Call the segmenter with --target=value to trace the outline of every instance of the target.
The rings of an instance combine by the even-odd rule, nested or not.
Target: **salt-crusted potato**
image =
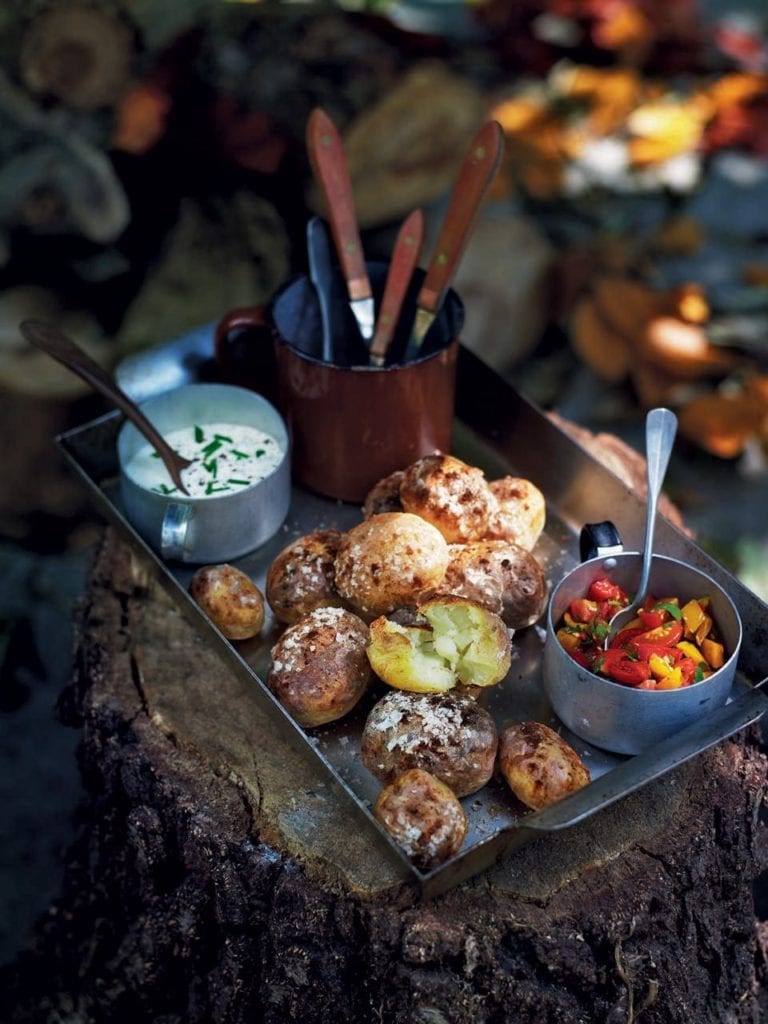
[[[458,852],[466,837],[467,821],[461,804],[451,789],[441,781],[422,769],[414,768],[399,776],[382,790],[374,806],[374,815],[414,864],[423,869],[434,868]]]
[[[256,636],[262,629],[265,617],[264,597],[259,589],[246,573],[229,564],[203,566],[196,570],[189,584],[189,594],[227,639],[242,640]]]
[[[266,680],[269,688],[297,722],[304,727],[315,727],[339,719],[351,711],[368,687],[373,675],[366,654],[369,627],[358,617],[345,609],[324,607],[315,609],[285,631],[272,650],[272,659]]]
[[[293,541],[280,552],[270,566],[266,578],[265,595],[268,603],[277,619],[284,623],[292,624],[317,607],[342,607],[344,602],[336,591],[334,575],[334,562],[342,536],[341,532],[335,529],[314,531]]]
[[[437,590],[437,594],[453,594],[476,602],[499,615],[507,626],[513,629],[525,628],[540,618],[546,607],[548,592],[546,576],[542,567],[533,554],[517,544],[502,540],[490,540],[450,546],[450,561],[443,580]]]
[[[512,541],[528,551],[533,549],[544,528],[546,521],[546,505],[543,493],[529,479],[507,476],[490,482],[489,487],[497,502],[497,506],[489,516],[485,538],[507,540]]]
[[[487,687],[496,684],[506,675],[511,663],[511,644],[508,631],[500,617],[475,603],[452,595],[425,601],[419,608],[413,624],[404,624],[382,615],[371,623],[368,657],[373,670],[383,681],[397,689],[421,693],[440,693],[451,689],[459,683],[471,686]]]
[[[487,531],[489,517],[498,505],[481,470],[471,466],[450,455],[434,454],[419,459],[406,468],[399,490],[400,498],[405,511],[420,516],[437,527],[449,543],[463,543],[482,538]]]
[[[336,589],[343,599],[366,618],[372,618],[403,606],[416,603],[426,593],[433,590],[442,579],[449,560],[448,545],[438,530],[418,516],[395,512],[378,514],[350,529],[342,538],[334,565]]]
[[[553,730],[540,722],[530,721],[511,725],[502,731],[499,742],[499,765],[501,773],[515,796],[529,808],[541,809],[551,805],[588,784],[591,780],[589,771],[575,750]]]
[[[476,792],[488,782],[494,770],[498,741],[496,725],[490,714],[469,697],[456,696],[454,692],[443,694],[419,694],[391,690],[370,710],[361,739],[362,764],[382,783],[388,783],[411,767],[424,769],[448,785],[459,798]]]
[[[371,516],[387,512],[402,512],[403,508],[400,498],[400,486],[404,476],[404,471],[398,470],[381,479],[368,493],[364,499],[363,512],[365,519],[372,517]]]

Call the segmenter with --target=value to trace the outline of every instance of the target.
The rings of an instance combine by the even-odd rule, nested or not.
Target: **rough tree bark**
[[[87,792],[79,840],[70,852],[66,889],[7,993],[15,1021],[132,1022],[139,1024],[240,1024],[246,1022],[321,1024],[620,1024],[759,1024],[766,958],[753,908],[752,883],[768,859],[759,813],[766,780],[758,732],[747,731],[581,824],[526,846],[492,869],[429,903],[420,903],[403,880],[400,866],[378,839],[352,819],[309,759],[291,750],[251,692],[221,663],[113,533],[107,532],[80,616],[76,678],[67,694],[67,717],[83,726],[81,760]]]

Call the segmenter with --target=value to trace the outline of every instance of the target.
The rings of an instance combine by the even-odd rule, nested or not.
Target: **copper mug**
[[[320,309],[314,286],[306,276],[296,277],[280,288],[268,306],[235,309],[223,317],[216,329],[216,359],[226,379],[233,376],[273,398],[287,423],[291,441],[293,479],[324,496],[360,503],[376,482],[424,455],[450,449],[453,422],[458,335],[463,324],[464,306],[456,293],[450,290],[417,356],[400,363],[407,344],[423,271],[415,272],[386,364],[379,368],[368,363],[368,354],[349,307],[342,278],[333,281],[328,301],[333,323],[333,362],[321,359],[322,333]],[[389,265],[370,262],[368,269],[376,301],[380,298]],[[240,366],[234,367],[233,352],[238,345]],[[275,384],[268,378],[273,367]]]

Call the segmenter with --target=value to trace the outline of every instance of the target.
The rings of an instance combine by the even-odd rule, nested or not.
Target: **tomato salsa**
[[[691,599],[682,605],[677,597],[647,597],[635,618],[613,637],[608,648],[603,647],[609,632],[609,622],[615,613],[629,604],[629,597],[623,589],[605,577],[592,581],[585,597],[572,600],[556,633],[559,641],[574,660],[584,667],[615,682],[639,689],[664,690],[686,687],[705,679],[725,663],[725,651],[709,611],[710,599],[706,597]]]

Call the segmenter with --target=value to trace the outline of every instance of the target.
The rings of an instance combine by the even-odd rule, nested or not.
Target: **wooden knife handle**
[[[399,230],[393,250],[384,290],[377,317],[375,331],[370,350],[370,360],[376,365],[383,365],[388,347],[396,329],[405,296],[421,253],[425,231],[425,219],[422,211],[418,209],[410,214]]]
[[[497,121],[489,121],[475,135],[462,162],[437,244],[417,302],[418,307],[434,312],[438,310],[457,269],[484,196],[497,173],[504,152],[504,135]]]
[[[371,291],[355,211],[349,171],[341,137],[330,117],[320,108],[315,108],[308,119],[307,128],[307,147],[314,172],[324,196],[328,219],[342,272],[347,283],[350,300],[370,297]]]

